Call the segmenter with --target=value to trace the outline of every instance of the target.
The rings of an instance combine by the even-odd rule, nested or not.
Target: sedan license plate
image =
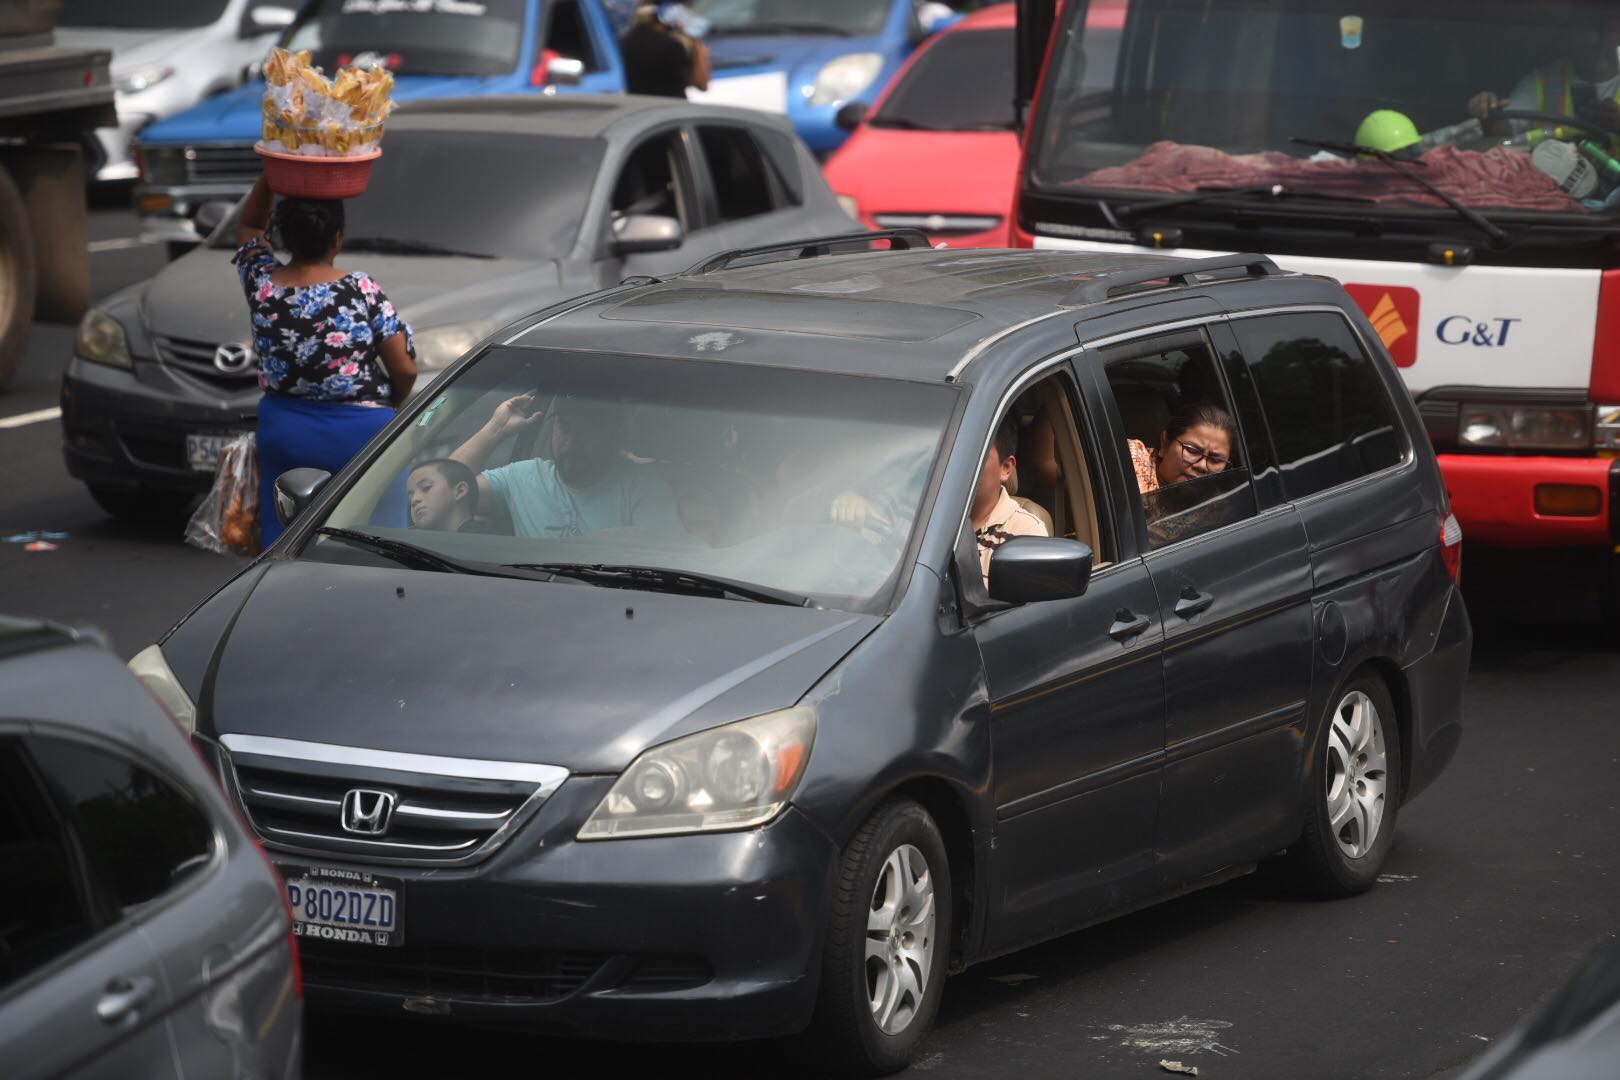
[[[197,471],[212,472],[216,470],[222,451],[227,444],[238,436],[234,434],[186,434],[186,457],[191,468]]]
[[[370,945],[395,946],[402,945],[400,883],[397,879],[376,877],[368,872],[319,867],[301,867],[277,865],[283,876],[288,900],[295,917],[295,933],[300,937]]]

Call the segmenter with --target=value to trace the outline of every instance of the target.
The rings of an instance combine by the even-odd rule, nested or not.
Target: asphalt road
[[[940,1022],[913,1071],[939,1078],[1158,1076],[1161,1057],[1192,1063],[1208,1078],[1421,1078],[1450,1076],[1552,992],[1592,948],[1614,939],[1620,920],[1620,798],[1615,780],[1620,754],[1620,632],[1603,624],[1578,568],[1531,556],[1491,559],[1470,551],[1464,564],[1479,637],[1467,694],[1468,733],[1449,773],[1400,815],[1396,845],[1381,883],[1366,896],[1327,904],[1290,897],[1264,872],[975,968],[949,982]],[[137,531],[106,518],[63,468],[54,420],[9,426],[11,419],[53,406],[72,330],[41,326],[19,379],[0,398],[0,539],[40,530],[67,533],[54,551],[29,553],[21,543],[0,543],[0,610],[99,624],[125,656],[144,646],[234,572],[241,561],[186,548],[173,530]],[[454,1077],[529,1073],[551,1077],[812,1075],[802,1046],[652,1047],[536,1040],[449,1028],[417,1018],[382,1021],[310,1016],[307,1073],[313,1077]],[[100,296],[161,266],[160,249],[111,243],[136,231],[128,213],[94,214],[94,285]]]

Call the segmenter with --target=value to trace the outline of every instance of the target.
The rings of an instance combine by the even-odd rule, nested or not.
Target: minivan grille
[[[214,365],[215,343],[160,336],[154,336],[153,340],[158,359],[162,364],[206,383],[211,387],[235,391],[246,390],[257,386],[259,374],[256,361],[240,372],[224,372]]]
[[[357,949],[353,946],[308,939],[299,942],[305,981],[312,985],[419,995],[527,1001],[553,1001],[575,991],[596,973],[610,956],[594,952],[403,946],[395,948]]]
[[[257,736],[225,735],[220,741],[228,755],[231,785],[250,823],[267,845],[283,850],[336,855],[368,862],[464,864],[487,856],[559,786],[568,773],[559,767],[397,753]],[[344,812],[351,791],[362,791],[366,812],[374,812],[382,792],[390,806],[381,818],[366,822]]]
[[[251,184],[262,170],[262,160],[249,143],[188,146],[185,151],[187,176],[190,181],[218,181],[243,180]]]

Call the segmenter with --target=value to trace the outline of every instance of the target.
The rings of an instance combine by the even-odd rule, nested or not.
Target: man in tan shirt
[[[1002,421],[987,455],[972,505],[971,514],[984,581],[988,585],[990,561],[996,549],[1015,536],[1047,536],[1047,530],[1043,523],[1016,502],[1005,487],[1015,471],[1018,430],[1016,419],[1010,416]]]

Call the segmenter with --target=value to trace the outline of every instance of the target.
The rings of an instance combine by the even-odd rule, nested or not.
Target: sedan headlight
[[[91,308],[80,321],[73,346],[75,354],[88,361],[131,370],[134,364],[128,349],[126,333],[120,323],[99,309]]]
[[[839,194],[835,196],[841,210],[850,217],[859,221],[861,216],[859,202],[854,196]]]
[[[878,53],[854,53],[837,57],[823,66],[815,78],[809,104],[821,106],[850,100],[868,88],[877,77],[883,65],[883,56]]]
[[[418,366],[423,370],[434,370],[448,366],[472,348],[493,330],[497,324],[486,322],[447,325],[417,332],[414,336]]]
[[[120,94],[132,94],[139,93],[171,77],[175,72],[174,68],[164,65],[151,65],[122,75],[115,78],[115,91]]]
[[[1593,415],[1590,406],[1551,407],[1465,404],[1460,413],[1458,440],[1461,447],[1502,449],[1587,450],[1593,446]]]
[[[623,773],[577,834],[580,841],[731,830],[757,826],[771,820],[785,808],[804,772],[814,740],[816,725],[814,709],[800,706],[751,718],[688,736],[646,751]]]
[[[188,736],[196,731],[196,714],[195,705],[168,665],[158,645],[151,645],[134,656],[128,663],[128,668],[171,715]]]

